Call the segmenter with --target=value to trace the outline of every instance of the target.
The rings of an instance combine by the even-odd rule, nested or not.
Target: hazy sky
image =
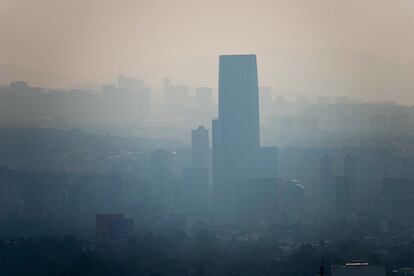
[[[164,76],[171,76],[178,82],[185,82],[195,85],[215,85],[217,76],[217,62],[219,53],[257,53],[262,83],[276,86],[280,79],[273,77],[285,66],[291,66],[290,62],[298,64],[300,60],[283,59],[286,53],[299,53],[297,57],[304,55],[313,55],[321,49],[352,50],[375,56],[400,65],[413,64],[414,58],[414,0],[249,0],[203,0],[124,0],[0,0],[0,79],[2,83],[18,78],[26,79],[37,85],[63,86],[87,82],[100,82],[120,73],[142,78],[151,85],[157,85]],[[273,65],[279,69],[273,71]]]

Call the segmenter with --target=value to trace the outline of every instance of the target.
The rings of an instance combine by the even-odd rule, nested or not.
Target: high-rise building
[[[237,217],[239,203],[237,194],[241,181],[256,179],[275,176],[267,170],[259,169],[262,164],[276,171],[276,162],[262,162],[263,158],[272,161],[276,159],[276,148],[260,150],[259,102],[256,55],[221,55],[219,62],[219,117],[212,122],[213,152],[213,177],[215,200],[215,208],[214,213],[217,219],[233,220]],[[268,157],[271,153],[275,153],[275,158]]]
[[[184,212],[187,216],[207,216],[210,197],[210,154],[208,130],[204,126],[200,126],[196,129],[192,130],[191,137],[192,142],[191,155],[191,167],[183,169],[183,192],[182,205]]]
[[[276,147],[267,146],[265,147],[260,147],[256,153],[255,164],[252,169],[252,176],[256,178],[276,179],[278,175],[278,155]]]
[[[221,141],[223,146],[229,150],[239,150],[243,154],[254,151],[259,147],[260,137],[259,123],[258,80],[256,60],[256,55],[221,55],[219,63],[219,122]]]
[[[209,140],[209,136],[208,131],[204,126],[200,126],[196,129],[192,130],[191,137],[192,145],[192,167],[200,169],[208,169],[210,166],[209,156],[210,156]]]
[[[243,178],[249,178],[249,171],[252,167],[253,157],[259,147],[259,116],[258,83],[256,59],[256,55],[221,55],[219,61],[219,118],[213,121],[213,178],[215,193],[215,214],[220,217],[234,217],[236,213],[236,208],[237,180]]]

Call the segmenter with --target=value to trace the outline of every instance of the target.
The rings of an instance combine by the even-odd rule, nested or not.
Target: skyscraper
[[[184,201],[184,206],[185,214],[192,216],[205,216],[208,214],[208,210],[210,197],[210,168],[211,168],[209,140],[208,130],[204,126],[200,126],[196,129],[192,130],[191,136],[192,140],[192,161],[191,168],[187,168],[183,170]]]
[[[256,150],[259,146],[260,137],[259,132],[259,109],[258,80],[256,59],[256,55],[221,55],[219,63],[219,119],[222,141],[226,147],[228,146],[232,149],[243,151],[241,152]]]
[[[192,145],[192,167],[200,169],[207,169],[210,167],[209,156],[210,154],[208,130],[204,126],[200,126],[196,129],[192,130],[191,136],[192,142],[191,147]]]
[[[214,120],[212,125],[213,149],[213,176],[215,199],[215,213],[216,217],[227,218],[234,218],[236,213],[237,186],[239,180],[251,178],[255,173],[256,158],[260,143],[258,82],[256,56],[254,55],[221,55],[219,62],[219,115],[218,119]]]

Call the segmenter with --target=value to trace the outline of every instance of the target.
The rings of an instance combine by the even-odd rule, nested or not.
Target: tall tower
[[[209,155],[210,152],[208,130],[204,126],[200,126],[196,129],[192,130],[191,139],[192,137],[192,167],[199,169],[206,169],[210,168]]]
[[[256,55],[221,55],[219,62],[219,115],[218,119],[214,120],[212,125],[213,165],[213,178],[215,197],[215,216],[227,218],[234,217],[236,205],[237,191],[237,180],[253,177],[256,157],[260,146],[259,107],[258,82]]]
[[[259,107],[258,84],[256,55],[221,55],[219,63],[219,118],[223,136],[223,142],[232,148],[237,149],[249,150],[258,148],[260,139],[259,131]]]

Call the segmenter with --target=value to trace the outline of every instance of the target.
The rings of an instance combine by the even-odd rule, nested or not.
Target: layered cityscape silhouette
[[[170,3],[143,0],[120,3],[87,1],[59,2],[40,0],[33,3],[6,0],[0,7],[0,23],[0,35],[5,38],[0,54],[0,275],[268,275],[297,276],[314,275],[351,276],[414,275],[414,116],[411,54],[414,6],[407,1],[349,2],[318,0],[311,4],[305,1],[213,1],[209,3],[175,0]],[[383,39],[392,33],[394,39]]]

